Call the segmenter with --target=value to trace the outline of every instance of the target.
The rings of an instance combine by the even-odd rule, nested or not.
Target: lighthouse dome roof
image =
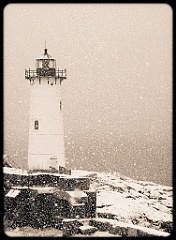
[[[47,59],[52,60],[56,60],[50,56],[47,52],[47,50],[46,48],[44,54],[40,57],[36,58],[36,60],[43,60]]]

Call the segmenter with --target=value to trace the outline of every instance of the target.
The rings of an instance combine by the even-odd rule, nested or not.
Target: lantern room
[[[47,52],[47,48],[46,50],[45,48],[43,56],[40,57],[36,59],[36,69],[42,69],[40,68],[46,69],[50,69],[48,68],[52,69],[54,68],[55,69],[56,67],[56,63],[55,59],[50,56]]]
[[[44,55],[36,59],[36,71],[38,76],[55,76],[56,63],[55,59],[54,59],[47,53],[47,49],[45,47],[44,54]]]
[[[58,79],[60,80],[60,84],[67,76],[66,75],[66,69],[57,69],[56,71],[56,60],[49,55],[46,48],[44,49],[44,53],[41,57],[37,58],[36,59],[36,69],[34,70],[30,70],[32,69],[26,70],[25,68],[25,79],[30,80],[30,82],[35,80],[37,78],[40,80],[42,77],[47,78],[55,78],[55,80]]]

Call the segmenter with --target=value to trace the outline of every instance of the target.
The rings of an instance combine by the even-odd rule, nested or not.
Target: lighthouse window
[[[39,129],[39,123],[37,119],[35,122],[34,120],[34,129],[37,130]]]
[[[62,102],[60,100],[60,110],[62,110]]]

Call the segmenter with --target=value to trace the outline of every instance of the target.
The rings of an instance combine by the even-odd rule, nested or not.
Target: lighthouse
[[[28,154],[28,169],[31,171],[50,171],[54,169],[59,171],[59,167],[65,167],[65,156],[64,139],[63,116],[63,107],[61,95],[61,84],[64,79],[66,79],[66,69],[56,69],[56,60],[49,55],[47,50],[45,47],[44,54],[40,57],[36,59],[36,69],[34,70],[29,69],[25,71],[25,79],[29,80],[30,84],[30,102],[29,125],[29,131]]]

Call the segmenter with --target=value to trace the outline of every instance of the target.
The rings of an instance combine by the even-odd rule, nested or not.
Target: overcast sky
[[[4,144],[5,152],[25,167],[28,139],[29,100],[30,86],[28,81],[24,79],[24,70],[30,68],[35,70],[35,59],[43,54],[45,46],[45,39],[49,54],[56,59],[58,68],[66,68],[68,77],[62,84],[62,92],[64,112],[64,126],[66,150],[72,153],[74,142],[87,139],[97,142],[99,147],[102,143],[115,143],[120,148],[117,143],[123,139],[130,139],[137,147],[141,141],[156,142],[159,150],[159,156],[155,155],[155,161],[160,165],[165,161],[165,167],[169,169],[168,176],[171,180],[172,120],[172,9],[167,4],[9,4],[4,10]],[[95,151],[100,155],[102,148]],[[165,150],[165,142],[167,142],[167,150]],[[135,160],[130,160],[134,166]],[[120,155],[120,150],[116,149]]]

